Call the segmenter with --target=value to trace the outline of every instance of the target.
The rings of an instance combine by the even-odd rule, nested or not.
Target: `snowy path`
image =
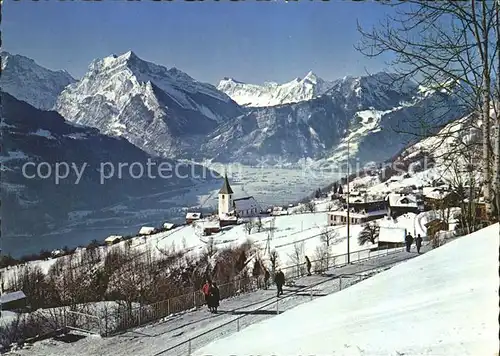
[[[173,356],[188,355],[188,343],[170,350],[166,350],[195,337],[190,344],[193,351],[206,345],[212,341],[237,331],[238,323],[232,322],[244,314],[248,316],[239,319],[239,329],[276,315],[276,289],[271,287],[267,290],[261,290],[222,300],[218,315],[212,315],[204,308],[171,317],[162,322],[135,329],[120,335],[106,338],[95,337],[89,336],[73,343],[65,343],[60,341],[48,340],[42,341],[27,349],[12,351],[9,355],[42,355],[65,356],[69,355],[108,356],[127,356],[131,355],[152,356],[162,352],[162,355]],[[320,282],[324,283],[314,287],[313,298],[333,293],[339,290],[339,280],[331,277],[343,274],[354,274],[369,270],[387,268],[394,264],[418,256],[415,252],[394,252],[388,255],[349,265],[332,269],[329,274],[323,275],[304,276],[295,281],[295,285],[284,288],[285,295],[279,299],[279,311],[284,311],[311,300],[310,291],[306,291],[290,296],[299,289],[305,289]],[[342,279],[342,289],[364,278],[354,276]],[[429,246],[423,246],[422,252],[428,251]],[[226,323],[228,324],[213,331],[209,331]],[[272,304],[267,307],[261,308],[267,304]]]

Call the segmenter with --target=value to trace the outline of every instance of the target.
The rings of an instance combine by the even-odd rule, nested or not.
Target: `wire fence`
[[[241,312],[242,309],[247,309],[250,305],[246,305],[226,312],[233,315],[242,314],[226,322],[179,343],[166,349],[157,352],[154,356],[166,355],[173,356],[190,356],[194,350],[198,349],[210,341],[218,338],[222,335],[238,332],[245,327],[250,325],[256,322],[256,320],[249,320],[245,323],[245,319],[251,319],[250,316],[254,319],[258,315],[265,319],[265,315],[277,315],[284,311],[280,306],[287,298],[299,296],[299,295],[308,296],[313,301],[317,287],[322,286],[328,283],[334,282],[330,288],[329,293],[339,291],[370,277],[370,274],[362,274],[383,267],[383,265],[376,268],[372,267],[353,274],[343,274],[331,277],[308,286],[302,287],[279,298],[273,297],[267,299],[260,302],[265,304],[257,308],[245,312]],[[387,263],[387,265],[392,264],[395,262]]]
[[[194,290],[188,293],[151,304],[118,307],[97,316],[88,311],[71,312],[68,316],[66,326],[69,328],[103,336],[111,336],[129,329],[145,325],[149,323],[159,321],[167,317],[198,308],[205,304],[204,296],[200,290]],[[321,259],[311,260],[311,272],[322,274],[333,268],[341,267],[351,262],[359,262],[401,251],[401,248],[386,248],[382,250],[365,249],[351,252],[349,262],[346,254],[332,255],[324,255]],[[272,273],[268,281],[262,276],[240,278],[228,283],[219,285],[220,295],[221,300],[261,289],[267,288],[274,283]],[[285,276],[288,285],[293,285],[295,279],[302,277],[308,273],[306,263],[301,263],[281,268]]]

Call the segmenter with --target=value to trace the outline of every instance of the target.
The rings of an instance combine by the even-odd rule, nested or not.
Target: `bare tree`
[[[316,203],[315,205],[314,201],[309,201],[305,203],[304,206],[306,210],[307,211],[311,212],[315,212],[316,210]]]
[[[339,234],[337,230],[333,229],[329,229],[328,227],[325,227],[320,235],[320,240],[322,244],[322,249],[326,255],[326,268],[327,270],[330,266],[331,260],[330,256],[331,252],[331,246],[337,243],[338,237],[339,239]]]
[[[209,258],[213,257],[214,255],[217,251],[217,249],[215,245],[215,241],[213,236],[209,236],[209,237],[206,244],[206,253]]]
[[[297,277],[301,275],[303,271],[303,267],[302,260],[304,256],[304,251],[305,245],[303,241],[301,242],[295,242],[293,246],[293,252],[288,255],[296,273]]]
[[[371,222],[373,223],[366,223],[358,237],[358,242],[360,246],[364,245],[368,242],[375,244],[379,235],[380,230],[379,225],[375,222]]]
[[[278,260],[278,255],[277,251],[273,249],[273,250],[270,251],[269,259],[271,263],[271,266],[273,275],[273,277],[275,273],[278,266],[279,261]]]
[[[372,57],[390,53],[395,59],[390,63],[401,81],[410,79],[423,87],[439,92],[453,93],[458,99],[456,107],[460,106],[462,112],[475,112],[481,117],[482,143],[482,179],[485,199],[490,211],[493,198],[491,176],[492,157],[498,160],[491,144],[491,103],[493,98],[492,79],[500,74],[499,44],[500,32],[498,21],[498,4],[494,1],[443,1],[435,2],[411,0],[402,3],[392,5],[397,7],[396,15],[388,17],[386,22],[367,31],[358,25],[363,38],[358,48],[365,55]],[[423,128],[413,133],[417,136],[426,136],[432,133],[443,121],[444,116],[439,115],[440,119],[432,123],[427,118],[434,116],[425,114],[417,118],[416,126]],[[478,125],[479,121],[475,119],[459,129],[467,130]],[[439,147],[443,141],[447,139],[446,133],[442,133],[441,142],[436,142],[435,147]],[[447,108],[435,107],[431,109],[435,114]]]
[[[263,227],[263,225],[262,220],[260,216],[258,216],[254,222],[254,226],[257,228],[257,232],[261,232],[261,231]]]
[[[254,227],[254,224],[252,220],[251,220],[245,223],[245,230],[247,234],[251,234],[252,231]]]

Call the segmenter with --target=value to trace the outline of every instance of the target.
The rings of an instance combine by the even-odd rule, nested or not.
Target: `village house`
[[[387,203],[384,199],[378,198],[369,197],[365,194],[361,196],[349,197],[349,208],[354,209],[354,212],[359,213],[375,212],[376,211],[382,212],[383,210],[385,216],[387,209]],[[344,207],[347,208],[347,203],[344,203]]]
[[[405,244],[405,239],[408,232],[405,228],[388,226],[380,226],[379,230],[378,241],[378,249],[392,248],[403,247]]]
[[[196,221],[202,218],[203,216],[201,212],[188,212],[186,215],[186,216],[185,220],[187,225],[191,224]]]
[[[357,194],[354,196],[349,196],[349,213],[350,224],[362,224],[374,220],[379,219],[387,215],[387,204],[385,200],[381,199],[374,199],[365,194],[361,195]],[[328,212],[327,217],[327,224],[331,226],[347,224],[347,200],[343,205],[344,210]]]
[[[108,246],[113,245],[123,240],[123,236],[117,235],[112,235],[108,237],[104,240],[104,241]]]
[[[442,207],[447,207],[458,206],[460,203],[460,199],[455,192],[451,191],[448,187],[424,187],[423,194],[425,210],[429,210],[438,209]]]
[[[138,233],[140,235],[150,235],[154,233],[155,232],[155,228],[154,227],[142,226]]]
[[[423,202],[418,201],[417,196],[409,194],[407,195],[399,193],[401,194],[390,194],[386,197],[388,213],[387,212],[388,216],[395,218],[410,212],[418,214],[420,212],[424,210]]]
[[[367,211],[356,212],[351,208],[349,211],[349,218],[350,224],[355,225],[366,223],[366,222],[378,219],[386,215],[386,210],[366,212]],[[330,226],[343,225],[347,224],[347,210],[341,210],[337,211],[327,212],[327,224]]]
[[[220,220],[225,220],[228,216],[245,217],[252,217],[260,214],[261,208],[253,196],[249,196],[238,198],[233,198],[234,193],[228,181],[227,175],[225,175],[224,181],[218,195],[218,214]]]
[[[164,222],[162,226],[163,228],[163,229],[167,231],[173,229],[175,226],[175,224],[166,222],[165,223]]]
[[[425,224],[426,230],[427,231],[426,236],[427,234],[428,239],[432,239],[438,231],[446,231],[449,229],[449,225],[444,221],[439,219],[434,219]]]

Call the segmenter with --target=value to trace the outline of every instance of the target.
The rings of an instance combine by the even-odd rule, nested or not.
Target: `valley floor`
[[[52,339],[39,342],[16,351],[11,351],[9,355],[23,355],[40,356],[44,355],[61,356],[73,355],[100,356],[127,356],[131,355],[152,356],[160,353],[169,356],[180,356],[187,355],[189,346],[187,340],[198,337],[191,342],[191,351],[202,347],[215,340],[236,332],[238,327],[236,322],[231,322],[243,315],[247,316],[240,319],[239,324],[240,329],[276,315],[276,289],[272,287],[267,290],[260,290],[221,301],[221,305],[217,315],[210,314],[204,307],[195,311],[188,312],[170,317],[161,322],[132,330],[121,335],[105,338],[94,336],[88,336],[72,343]],[[278,307],[280,311],[285,311],[311,300],[311,293],[308,287],[313,286],[312,298],[323,296],[340,291],[339,279],[331,277],[347,274],[355,274],[342,279],[342,289],[366,278],[369,273],[381,271],[401,262],[418,256],[413,247],[411,254],[401,250],[393,251],[387,255],[330,270],[330,274],[307,276],[299,278],[290,286],[284,288],[285,295],[280,298]],[[430,246],[425,245],[422,251],[427,252]],[[211,330],[224,324],[228,324],[214,330]],[[295,293],[304,289],[303,293]],[[177,347],[181,343],[185,343]]]

